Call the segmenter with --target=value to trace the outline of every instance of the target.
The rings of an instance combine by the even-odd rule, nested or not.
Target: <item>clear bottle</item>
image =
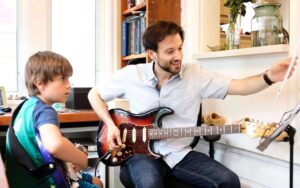
[[[280,14],[279,13],[279,9],[281,5],[282,4],[276,3],[265,3],[261,4],[256,4],[254,7],[255,15],[252,19],[251,25],[252,39],[252,46],[256,47],[257,46],[264,46],[269,45],[282,44],[283,42],[282,25],[282,18]]]

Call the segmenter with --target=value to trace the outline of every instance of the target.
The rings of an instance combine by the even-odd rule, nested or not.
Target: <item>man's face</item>
[[[171,75],[175,75],[179,73],[180,72],[183,54],[182,53],[182,47],[183,43],[179,34],[178,33],[176,34],[167,36],[165,39],[158,43],[158,47],[157,52],[152,51],[152,58],[157,64],[159,69],[161,69],[166,72],[171,73]]]

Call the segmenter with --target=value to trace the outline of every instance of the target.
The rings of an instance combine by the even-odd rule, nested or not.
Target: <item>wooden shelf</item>
[[[124,15],[124,16],[132,14],[132,12],[141,10],[145,10],[146,8],[146,2],[144,2],[140,4],[124,11],[123,10],[122,15]]]
[[[147,56],[147,54],[145,53],[141,54],[136,54],[123,57],[122,56],[122,60],[128,60],[140,58],[146,58]]]
[[[274,45],[258,47],[247,48],[231,50],[218,51],[208,52],[198,54],[194,54],[193,57],[195,59],[203,59],[218,58],[231,57],[238,56],[257,55],[263,54],[280,53],[288,53],[289,51],[289,45],[283,44],[279,45]]]

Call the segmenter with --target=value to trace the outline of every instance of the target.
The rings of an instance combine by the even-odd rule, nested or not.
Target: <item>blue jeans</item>
[[[162,159],[155,160],[151,159],[144,155],[136,155],[130,158],[121,168],[120,179],[127,185],[132,185],[129,187],[142,188],[164,188],[164,180],[166,176],[171,176],[176,178],[182,181],[193,185],[197,187],[204,188],[240,188],[240,184],[238,176],[236,174],[220,163],[202,153],[194,151],[189,152],[172,170]]]

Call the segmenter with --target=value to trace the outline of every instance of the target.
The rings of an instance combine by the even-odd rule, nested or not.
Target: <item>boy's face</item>
[[[69,81],[69,77],[59,76],[54,76],[52,81],[49,81],[45,84],[37,82],[36,84],[40,92],[41,93],[37,96],[42,99],[46,104],[51,105],[58,102],[63,103],[66,101],[68,96],[70,92],[71,85]]]
[[[158,68],[163,70],[174,75],[178,74],[180,72],[183,55],[182,51],[182,47],[183,43],[181,38],[179,34],[178,33],[176,34],[167,36],[165,39],[158,43],[158,47],[157,52],[152,51],[152,54],[150,51],[150,57],[155,61],[158,66]]]

